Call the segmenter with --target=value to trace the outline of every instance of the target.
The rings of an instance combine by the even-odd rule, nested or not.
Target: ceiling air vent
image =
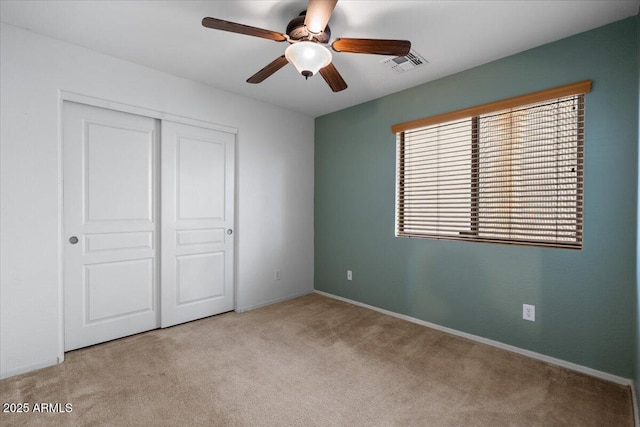
[[[397,73],[402,73],[428,64],[428,61],[415,51],[416,50],[411,49],[409,53],[405,56],[387,59],[381,62],[383,64]]]

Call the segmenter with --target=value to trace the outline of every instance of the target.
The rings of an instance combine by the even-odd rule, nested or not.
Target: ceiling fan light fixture
[[[315,42],[309,41],[302,41],[290,45],[285,51],[285,56],[288,61],[294,65],[298,72],[307,78],[317,74],[319,70],[330,64],[332,59],[331,52],[325,47]]]

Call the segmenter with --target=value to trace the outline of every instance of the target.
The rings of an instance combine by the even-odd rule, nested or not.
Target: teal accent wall
[[[636,390],[637,407],[640,408],[640,394],[638,388],[640,385],[640,250],[637,249],[638,262],[636,269],[637,278],[636,281],[636,305],[635,309],[636,321],[635,350],[634,383]],[[640,13],[637,17],[637,45],[636,47],[638,51],[638,69],[640,70]],[[638,97],[639,111],[640,109],[640,72],[638,74]],[[640,140],[640,121],[639,119],[638,128],[638,134]],[[637,247],[640,247],[640,236],[638,239]],[[640,226],[637,232],[640,233]],[[639,181],[639,190],[640,188],[640,179]]]
[[[633,17],[363,104],[316,118],[315,127],[315,289],[350,299],[627,378],[633,378],[636,361],[636,249],[638,170],[638,18]],[[584,249],[574,250],[394,237],[395,166],[395,139],[390,125],[574,82],[593,79],[593,91],[586,96]],[[536,322],[522,321],[522,303],[536,305]],[[353,270],[353,281],[346,281],[346,269]]]

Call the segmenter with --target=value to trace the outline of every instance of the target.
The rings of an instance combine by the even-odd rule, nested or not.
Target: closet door
[[[161,193],[162,226],[161,230],[162,266],[161,326],[165,327],[232,310],[234,306],[234,163],[235,135],[229,133],[167,121],[163,121],[161,151],[162,164]]]
[[[158,121],[149,118],[65,101],[63,108],[63,224],[65,352],[70,350],[153,329],[159,326],[157,227],[158,221],[157,185],[158,177]]]

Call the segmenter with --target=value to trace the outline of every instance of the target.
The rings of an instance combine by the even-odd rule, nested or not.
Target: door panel
[[[177,257],[177,288],[178,292],[177,305],[180,306],[191,303],[224,296],[224,251],[190,255],[182,255]]]
[[[140,259],[138,260],[123,261],[108,263],[103,263],[85,266],[85,273],[87,324],[107,319],[113,319],[133,314],[151,311],[153,307],[154,264],[152,259]]]
[[[153,151],[153,135],[149,129],[123,128],[117,124],[97,123],[86,120],[84,141],[85,163],[86,218],[88,223],[96,221],[126,221],[139,220],[152,222],[153,199],[152,195]]]
[[[235,136],[231,134],[167,121],[162,121],[162,210],[163,214],[162,231],[162,307],[161,326],[165,327],[232,310],[234,302],[233,283],[234,167]]]
[[[159,324],[158,306],[157,241],[157,177],[158,123],[153,119],[65,101],[63,109],[63,171],[64,250],[65,351],[156,328]],[[77,237],[77,243],[73,244],[68,240]]]
[[[203,219],[214,220],[212,219],[224,220],[225,212],[225,144],[209,141],[202,141],[182,136],[176,142],[177,148],[178,212],[178,220]]]
[[[153,232],[147,231],[143,232],[106,233],[94,234],[85,234],[85,242],[86,252],[89,253],[127,249],[138,249],[143,250],[153,249]]]

